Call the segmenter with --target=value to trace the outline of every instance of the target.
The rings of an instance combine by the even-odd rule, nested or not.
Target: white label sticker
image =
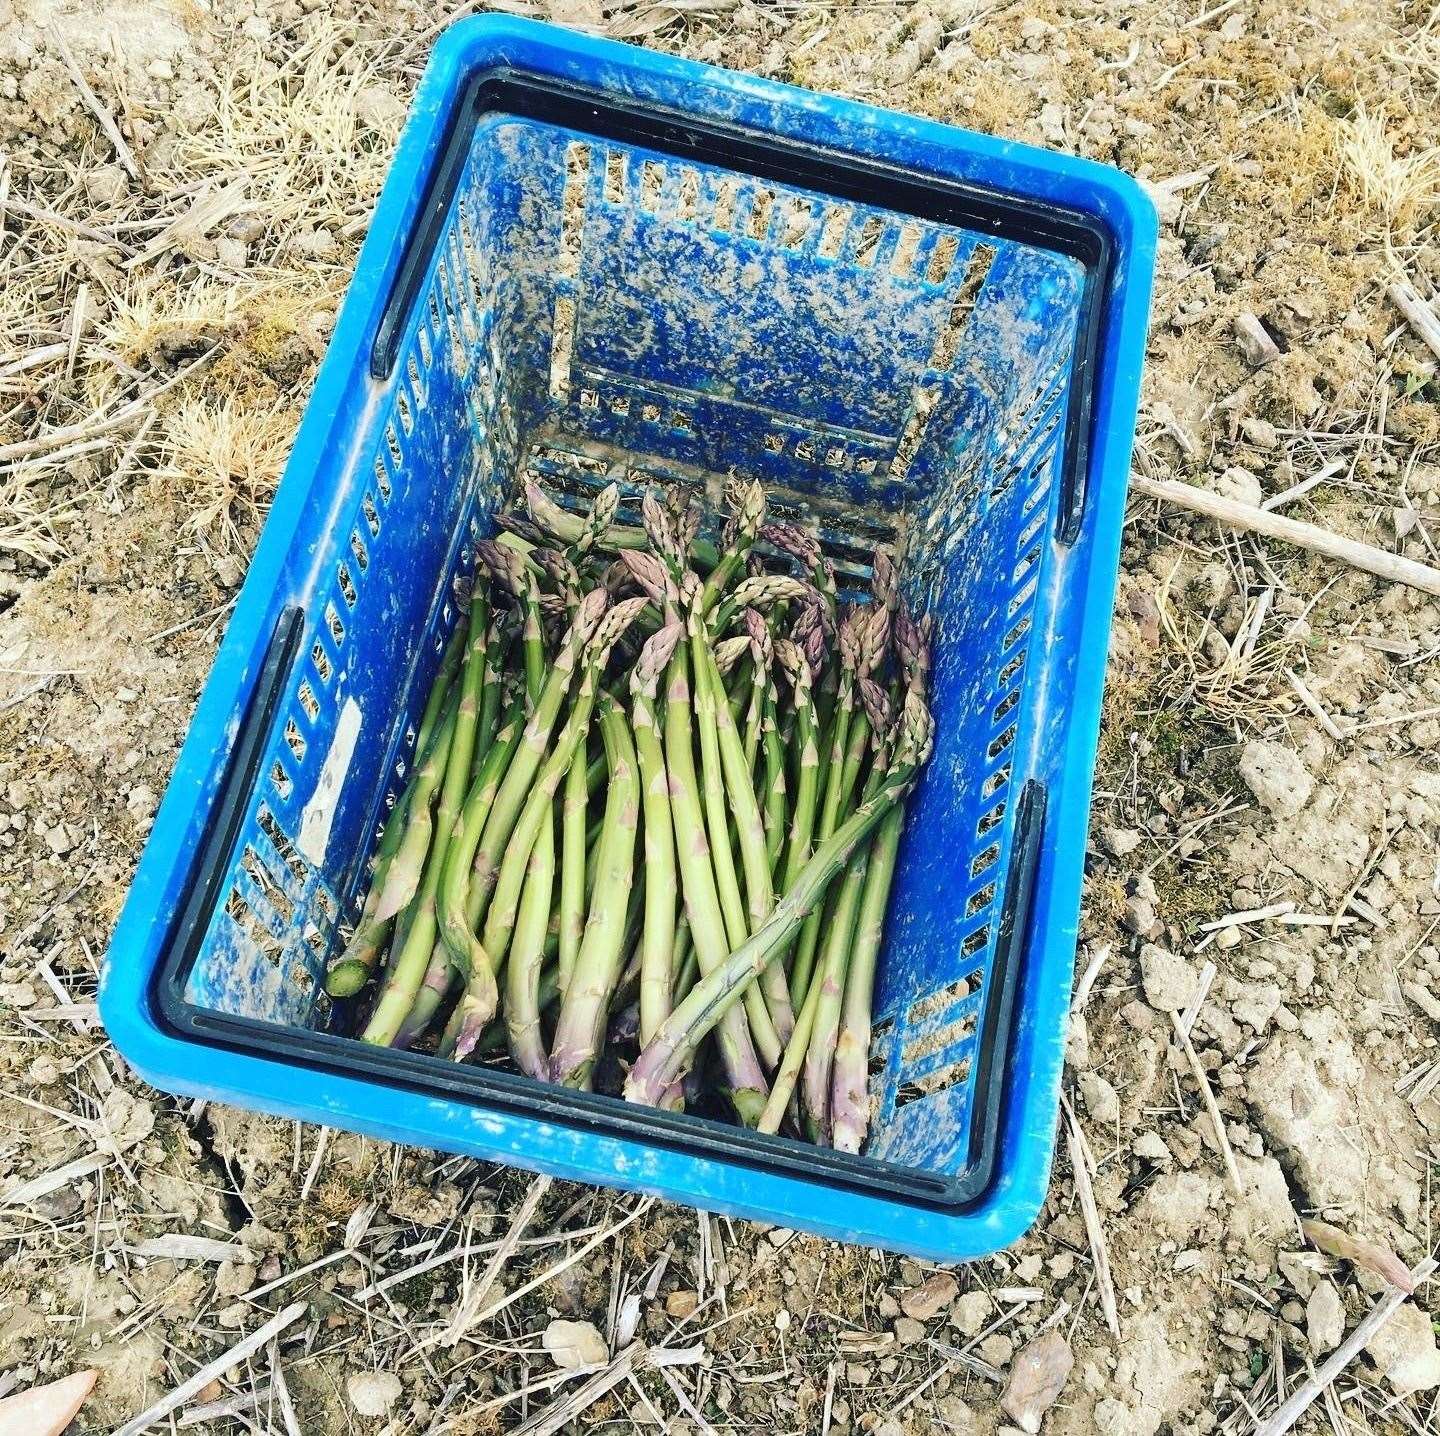
[[[317,867],[322,867],[339,798],[360,731],[362,711],[352,696],[342,706],[332,742],[326,756],[314,794],[304,809],[297,846],[302,855]]]

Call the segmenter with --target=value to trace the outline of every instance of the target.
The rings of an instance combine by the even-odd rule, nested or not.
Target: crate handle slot
[[[469,153],[478,113],[479,78],[472,80],[453,110],[446,132],[434,158],[415,224],[407,236],[403,253],[378,323],[370,357],[370,375],[381,383],[390,377],[398,357],[400,342],[415,300],[421,289],[438,236],[446,229],[451,203]]]
[[[169,1017],[174,1005],[183,1001],[183,987],[190,966],[209,927],[216,904],[222,900],[234,850],[248,812],[257,777],[265,757],[268,739],[291,675],[304,626],[304,609],[291,605],[281,611],[264,654],[249,703],[230,753],[187,886],[189,897],[167,941],[162,962],[156,968],[156,994],[161,1010]]]
[[[1029,929],[1029,911],[1034,891],[1048,796],[1044,783],[1030,778],[1021,789],[1015,817],[1016,827],[994,953],[986,983],[989,994],[983,1006],[976,1052],[970,1128],[970,1159],[963,1176],[953,1185],[949,1196],[957,1205],[979,1199],[991,1183],[999,1156],[1001,1123],[1004,1115],[1009,1051],[1014,1032],[1025,936]]]

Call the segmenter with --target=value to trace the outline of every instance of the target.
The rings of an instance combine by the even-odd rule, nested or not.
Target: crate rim
[[[167,1033],[153,1004],[151,985],[188,880],[190,860],[210,821],[279,611],[307,585],[281,583],[296,530],[327,471],[326,452],[335,429],[365,419],[387,390],[365,368],[404,249],[425,200],[411,176],[430,172],[461,89],[479,70],[512,68],[576,82],[602,71],[643,101],[684,92],[687,112],[883,161],[1007,193],[1038,195],[1099,221],[1112,237],[1118,258],[1104,308],[1103,363],[1093,377],[1093,441],[1086,474],[1093,524],[1079,595],[1081,647],[1103,653],[1108,635],[1157,227],[1154,208],[1136,180],[1098,164],[508,16],[488,15],[458,21],[442,35],[422,80],[286,470],[165,794],[102,968],[100,1010],[114,1044],[141,1074],[162,1087],[286,1116],[325,1121],[392,1140],[467,1152],[565,1177],[667,1194],[703,1207],[793,1225],[798,1210],[817,1214],[803,1225],[826,1235],[953,1261],[990,1253],[1024,1233],[1044,1201],[1053,1149],[1060,1057],[1033,1069],[1014,1097],[1017,1120],[1033,1145],[1028,1161],[999,1172],[982,1208],[959,1216],[787,1176],[752,1173],[691,1157],[683,1177],[646,1143],[591,1132],[575,1133],[541,1120],[424,1099],[398,1114],[389,1091],[369,1081],[335,1075],[298,1101],[291,1066],[262,1056],[207,1050],[204,1076],[196,1069],[197,1044]],[[1031,1021],[1059,1023],[1068,1000],[1103,664],[1081,663],[1074,674],[1063,778],[1050,787],[1043,878],[1032,913],[1023,960],[1043,987]]]

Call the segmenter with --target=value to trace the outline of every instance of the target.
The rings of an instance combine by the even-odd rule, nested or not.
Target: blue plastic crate
[[[507,17],[461,21],[441,39],[419,93],[285,475],[104,964],[101,1007],[114,1042],[158,1086],[952,1261],[993,1251],[1022,1233],[1044,1200],[1053,1144],[1093,759],[1156,233],[1152,209],[1132,180],[1096,165]],[[911,601],[935,614],[937,749],[911,806],[877,991],[871,1152],[864,1158],[351,1040],[320,988],[325,961],[363,895],[365,865],[412,755],[417,714],[455,619],[454,582],[498,507],[530,472],[573,499],[616,478],[632,503],[647,482],[717,490],[729,473],[762,478],[774,511],[815,519],[845,584],[862,584],[877,547],[894,548]]]

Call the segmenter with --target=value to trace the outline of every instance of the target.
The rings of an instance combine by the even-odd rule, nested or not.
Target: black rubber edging
[[[814,1183],[886,1197],[918,1207],[957,1212],[978,1203],[994,1179],[1007,1091],[1007,1065],[1045,809],[1045,787],[1032,779],[1022,789],[1000,923],[979,1035],[970,1130],[970,1159],[963,1172],[947,1177],[694,1116],[638,1107],[621,1099],[544,1084],[516,1074],[375,1046],[349,1038],[224,1014],[198,1007],[185,999],[185,986],[212,917],[266,752],[267,741],[297,651],[304,613],[291,606],[279,617],[226,772],[212,823],[200,849],[187,898],[158,963],[151,990],[158,1025],[174,1039],[279,1061],[316,1074],[330,1073],[377,1082],[398,1091],[455,1099],[606,1136],[622,1137],[704,1160],[724,1160]]]
[[[1108,292],[1115,264],[1113,236],[1100,221],[1074,208],[1001,194],[955,180],[910,172],[899,166],[753,131],[527,74],[499,69],[479,74],[467,84],[454,108],[425,184],[425,196],[390,289],[371,350],[369,372],[379,382],[388,378],[398,357],[400,341],[449,212],[480,115],[498,112],[549,122],[602,139],[641,144],[668,155],[784,182],[855,202],[1053,250],[1081,261],[1085,271],[1070,383],[1056,537],[1061,545],[1072,545],[1081,529],[1091,444],[1093,390],[1098,379],[1103,323],[1103,295]]]

